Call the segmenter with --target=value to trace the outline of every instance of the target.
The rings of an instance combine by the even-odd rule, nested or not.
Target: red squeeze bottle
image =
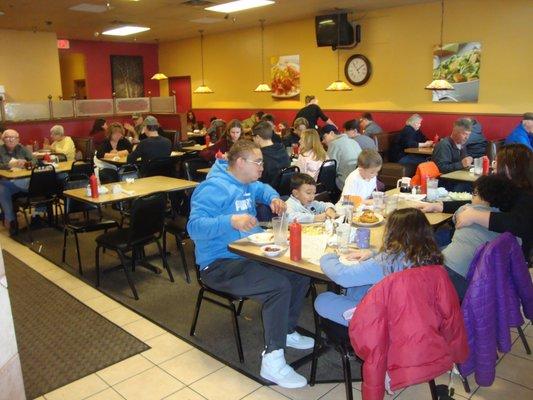
[[[215,155],[216,160],[217,159],[221,159],[223,157],[223,153],[220,150],[220,148]]]
[[[209,147],[210,145],[210,139],[211,139],[209,135],[210,134],[206,134],[205,139],[205,143],[206,147]]]
[[[97,198],[99,197],[98,188],[98,184],[97,179],[95,174],[92,174],[89,179],[89,181],[91,192],[91,197],[93,198]]]
[[[483,156],[482,159],[482,171],[483,175],[488,175],[489,173],[489,168],[490,162],[488,157],[487,156]]]
[[[50,154],[49,153],[45,153],[44,158],[43,156],[43,161],[46,162],[50,162],[51,160]]]
[[[290,246],[290,259],[293,261],[301,261],[301,244],[302,246],[301,237],[302,229],[301,224],[296,221],[296,219],[290,224],[289,228],[290,234],[289,238]]]
[[[428,175],[426,174],[422,174],[421,179],[421,188],[422,194],[427,194],[427,183]]]

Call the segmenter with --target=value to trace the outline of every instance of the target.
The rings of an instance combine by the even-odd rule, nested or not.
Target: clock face
[[[371,73],[371,65],[369,60],[365,56],[357,54],[350,57],[347,61],[345,65],[345,76],[352,84],[357,86],[365,84],[369,80]]]

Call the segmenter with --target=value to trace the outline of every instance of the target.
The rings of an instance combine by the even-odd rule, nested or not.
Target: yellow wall
[[[68,99],[75,93],[75,89],[74,80],[85,80],[86,78],[85,61],[86,63],[85,55],[82,53],[68,53],[60,52],[59,55],[63,98]]]
[[[12,102],[36,100],[46,100],[50,93],[55,98],[62,94],[56,34],[50,33],[7,30],[0,30],[0,84],[5,86],[7,101]]]
[[[345,60],[352,54],[361,53],[370,58],[374,74],[367,84],[350,92],[325,92],[327,85],[336,78],[337,55],[328,48],[318,48],[315,41],[314,18],[265,27],[265,64],[271,55],[300,54],[302,101],[274,101],[269,94],[252,92],[261,79],[260,62],[260,29],[256,28],[213,35],[204,36],[205,81],[216,93],[209,95],[192,95],[193,108],[281,108],[288,109],[301,107],[306,93],[319,96],[322,107],[331,109],[390,110],[407,110],[449,112],[506,113],[520,113],[531,111],[533,95],[532,71],[533,59],[533,45],[531,39],[531,22],[533,18],[533,2],[529,0],[446,0],[445,7],[444,42],[480,41],[482,45],[479,103],[432,103],[430,92],[423,89],[432,79],[432,46],[438,44],[440,35],[440,2],[385,9],[356,15],[362,28],[362,41],[356,48],[341,51],[341,79]],[[191,75],[192,88],[201,83],[199,37],[191,39],[159,44],[159,69],[169,76]],[[168,93],[167,83],[162,82],[161,93]]]

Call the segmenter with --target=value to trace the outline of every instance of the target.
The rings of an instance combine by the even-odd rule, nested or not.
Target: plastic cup
[[[385,195],[383,192],[375,191],[372,194],[374,210],[378,212],[382,212],[384,208],[385,202],[384,203]]]
[[[431,178],[427,178],[427,200],[432,202],[437,200],[438,198],[438,179]]]
[[[350,232],[351,229],[350,224],[345,223],[338,225],[337,232],[337,241],[339,250],[341,253],[345,253],[348,251],[348,247]]]
[[[274,242],[276,245],[283,246],[287,244],[288,218],[276,217],[272,217],[272,225],[274,238]]]
[[[393,212],[398,208],[398,200],[399,196],[395,194],[393,194],[385,197],[384,202],[385,200],[385,205],[384,209],[386,215],[390,215]]]
[[[353,214],[354,208],[353,204],[344,204],[343,207],[345,218],[345,222],[349,224],[351,224],[353,218]]]
[[[482,175],[483,171],[483,160],[480,156],[480,158],[475,158],[474,161],[474,174],[477,175]]]
[[[370,246],[370,229],[368,228],[357,228],[356,235],[356,243],[359,249],[368,249]]]

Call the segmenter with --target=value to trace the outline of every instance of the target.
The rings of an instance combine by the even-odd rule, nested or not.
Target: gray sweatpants
[[[274,267],[248,259],[220,259],[210,264],[208,268],[201,271],[201,277],[205,284],[213,289],[239,296],[249,297],[263,304],[262,311],[265,344],[267,353],[278,349],[286,348],[286,334],[294,332],[303,303],[304,298],[310,283],[310,278],[279,268]]]

